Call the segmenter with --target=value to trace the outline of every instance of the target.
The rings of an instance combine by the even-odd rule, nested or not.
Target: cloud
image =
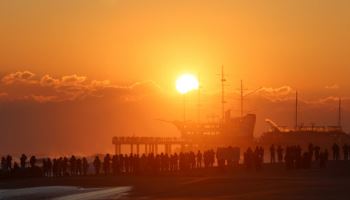
[[[57,97],[55,96],[50,96],[36,95],[32,95],[31,98],[36,101],[40,103],[52,102],[57,101]]]
[[[0,98],[8,96],[9,95],[5,92],[0,92]]]
[[[59,85],[60,80],[59,82],[59,80],[54,78],[49,75],[45,75],[41,78],[40,83],[40,85],[44,87],[57,87],[55,86]]]
[[[303,100],[304,103],[309,104],[319,105],[332,104],[338,105],[339,99],[340,97],[336,96],[326,96],[328,97],[324,97],[314,100]],[[345,101],[349,101],[350,99],[349,97],[342,97],[341,96],[341,100],[344,102]]]
[[[160,88],[157,84],[152,81],[137,82],[127,85],[117,85],[113,84],[108,80],[91,80],[85,76],[81,76],[76,74],[59,77],[54,77],[48,74],[44,75],[41,77],[35,76],[35,74],[29,71],[20,71],[5,75],[1,80],[0,89],[4,91],[3,97],[6,94],[7,99],[12,100],[32,100],[40,103],[55,102],[69,101],[82,100],[89,97],[99,98],[108,96],[112,97],[116,97],[121,100],[130,101],[136,101],[148,94],[159,90]]]
[[[8,74],[4,76],[1,80],[1,81],[3,84],[7,84],[22,83],[28,83],[33,84],[38,82],[32,78],[36,77],[35,76],[35,74],[29,71],[19,71],[17,72]]]
[[[339,89],[339,85],[337,84],[332,84],[334,85],[329,85],[325,86],[325,89],[334,90]]]
[[[295,98],[295,90],[291,87],[286,85],[277,88],[267,87],[263,87],[257,90],[254,94],[257,96],[258,96],[262,97],[271,101],[282,101],[289,100],[293,98]]]

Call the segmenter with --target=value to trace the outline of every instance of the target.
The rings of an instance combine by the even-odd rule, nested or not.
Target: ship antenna
[[[341,97],[339,97],[339,103],[338,107],[339,105],[338,110],[338,125],[340,129],[342,125],[341,120],[342,120],[341,117],[342,119],[341,112]]]
[[[200,94],[201,84],[200,75],[198,72],[198,82],[199,84],[197,94],[197,122],[200,123],[200,106],[201,108],[200,99]]]
[[[298,127],[298,91],[296,91],[296,95],[295,108],[295,129],[299,128]]]
[[[241,79],[241,120],[243,117],[243,82]]]
[[[221,98],[222,108],[222,122],[224,122],[225,116],[224,103],[225,105],[224,92],[224,83],[226,80],[224,74],[224,67],[222,64],[221,73],[221,80],[222,94]]]

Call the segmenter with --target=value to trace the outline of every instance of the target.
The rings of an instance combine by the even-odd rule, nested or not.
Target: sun
[[[176,88],[179,93],[184,94],[189,92],[189,91],[198,89],[199,85],[199,82],[196,76],[191,74],[184,74],[177,78],[176,83]]]

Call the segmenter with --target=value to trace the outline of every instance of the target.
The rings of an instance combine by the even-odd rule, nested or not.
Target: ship
[[[308,126],[299,126],[295,128],[289,128],[278,126],[276,123],[269,119],[266,119],[266,121],[270,127],[269,131],[263,133],[258,140],[259,144],[266,146],[273,145],[271,144],[286,146],[295,145],[299,145],[305,147],[310,144],[316,145],[324,147],[329,147],[336,143],[341,145],[344,144],[350,144],[350,135],[343,131],[342,127],[338,126],[318,126],[314,125]]]
[[[181,135],[181,139],[191,146],[190,148],[206,149],[215,147],[226,146],[249,146],[253,144],[254,140],[254,131],[256,120],[256,114],[247,114],[242,117],[230,117],[230,111],[228,110],[225,115],[225,119],[220,122],[202,122],[202,123],[187,121],[189,122],[177,121],[172,121],[160,120],[173,124],[177,128]]]
[[[317,125],[313,124],[309,126],[302,125],[298,125],[298,93],[296,93],[295,114],[295,128],[289,128],[284,126],[280,126],[271,119],[267,119],[265,120],[268,126],[269,126],[269,130],[261,135],[257,140],[258,145],[269,146],[273,144],[285,146],[298,145],[305,147],[311,144],[330,148],[334,143],[341,145],[346,144],[350,144],[350,135],[345,132],[342,127],[341,122],[341,98],[339,98],[338,119],[338,125]]]

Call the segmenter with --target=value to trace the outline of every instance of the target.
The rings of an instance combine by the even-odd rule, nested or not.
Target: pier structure
[[[189,143],[187,141],[186,143],[183,139],[174,137],[138,137],[132,136],[134,137],[113,137],[112,142],[115,146],[115,154],[121,154],[122,152],[122,145],[129,145],[130,147],[130,153],[135,154],[140,154],[140,147],[143,146],[144,148],[144,153],[148,154],[149,153],[158,153],[158,148],[160,145],[164,146],[165,153],[170,154],[172,151],[172,146],[175,145],[180,145],[182,150],[185,147],[183,146]],[[136,147],[136,149],[133,148]]]

